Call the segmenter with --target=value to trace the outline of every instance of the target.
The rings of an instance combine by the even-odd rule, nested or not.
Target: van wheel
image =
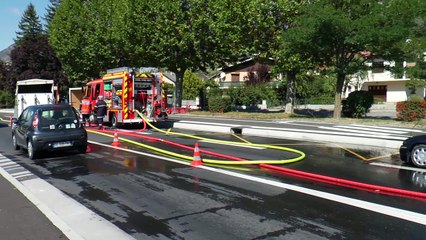
[[[32,160],[35,160],[36,159],[38,154],[37,153],[34,148],[31,140],[29,140],[27,144],[28,157]]]
[[[15,150],[19,150],[20,148],[18,144],[17,143],[16,137],[14,133],[12,136],[13,146]]]

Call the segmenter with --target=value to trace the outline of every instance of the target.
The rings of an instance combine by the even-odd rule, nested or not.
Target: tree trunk
[[[294,113],[295,99],[295,90],[296,92],[295,85],[296,75],[295,71],[288,71],[287,74],[287,83],[286,98],[285,113],[292,114]]]
[[[175,105],[176,107],[180,107],[182,106],[182,102],[183,84],[183,78],[184,72],[179,72],[177,71],[175,72],[176,76],[175,94]]]
[[[342,107],[341,102],[341,98],[344,84],[345,80],[345,74],[343,73],[338,73],[337,77],[337,81],[335,95],[335,101],[334,112],[333,117],[336,119],[340,119],[341,115]]]

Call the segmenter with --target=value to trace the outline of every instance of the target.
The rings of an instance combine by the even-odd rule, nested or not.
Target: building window
[[[237,74],[231,74],[231,81],[234,82],[239,82],[240,78],[240,74],[239,73]]]
[[[374,61],[373,59],[372,68],[372,72],[375,73],[383,73],[384,71],[384,61],[381,59],[375,59]]]

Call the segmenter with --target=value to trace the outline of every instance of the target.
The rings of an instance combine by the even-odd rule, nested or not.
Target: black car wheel
[[[414,146],[414,147],[411,152],[411,163],[416,166],[418,167],[425,168],[426,166],[426,145],[422,144],[421,144]]]
[[[12,136],[12,138],[13,146],[15,150],[19,150],[20,148],[18,144],[17,143],[16,137],[14,133]]]
[[[34,148],[32,142],[29,140],[27,144],[28,157],[32,160],[36,159],[37,155],[37,153]]]
[[[79,153],[86,153],[87,151],[87,145],[85,144],[83,145],[78,147],[77,149]]]

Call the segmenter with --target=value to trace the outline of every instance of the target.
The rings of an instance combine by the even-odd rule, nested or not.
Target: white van
[[[25,108],[32,105],[51,104],[56,103],[55,96],[55,89],[54,80],[36,79],[31,79],[27,80],[23,80],[17,81],[16,88],[15,100],[14,117],[17,118],[22,112]]]

